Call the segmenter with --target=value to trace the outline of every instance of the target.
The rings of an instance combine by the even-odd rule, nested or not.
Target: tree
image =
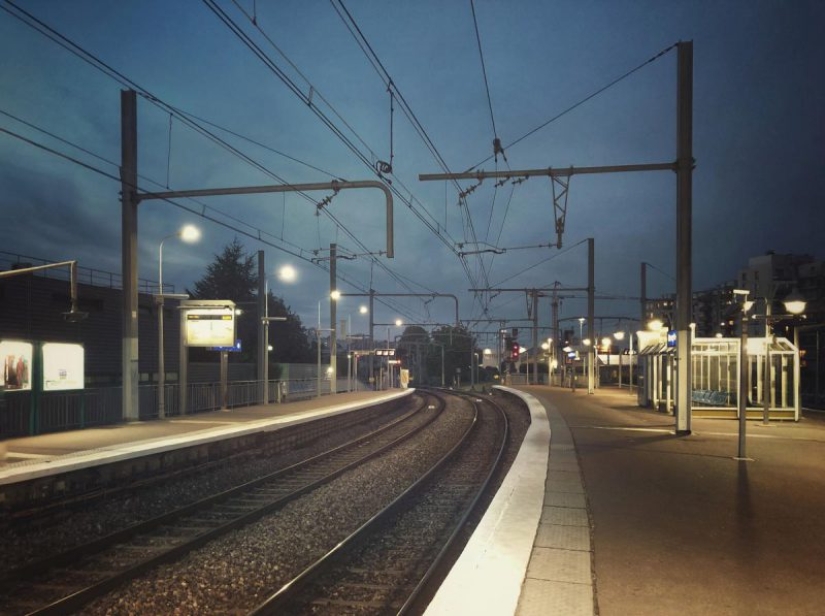
[[[441,347],[433,345],[444,345],[444,372],[447,386],[451,384],[455,376],[460,375],[461,382],[470,382],[471,353],[476,350],[475,340],[466,328],[453,326],[442,326],[432,332],[431,336],[433,341],[427,359],[428,373],[432,375],[439,374],[440,381],[441,361]]]
[[[402,363],[402,367],[409,369],[411,376],[415,382],[424,384],[429,383],[425,359],[427,353],[427,349],[430,342],[430,337],[426,330],[419,326],[407,326],[404,331],[398,342],[397,357]]]
[[[231,243],[224,247],[223,252],[215,255],[215,261],[208,265],[206,275],[194,284],[194,290],[188,291],[195,299],[228,299],[238,303],[254,301],[256,295],[255,291],[257,287],[257,276],[254,257],[244,252],[244,249],[236,237]]]
[[[255,256],[246,252],[242,244],[236,238],[215,256],[215,261],[208,265],[206,275],[196,282],[193,290],[186,290],[194,299],[220,299],[233,301],[241,311],[236,320],[237,337],[241,340],[242,351],[231,355],[232,360],[252,363],[257,361],[258,341],[257,299],[258,279]],[[269,317],[286,317],[284,322],[274,321],[270,322],[269,340],[273,350],[269,356],[270,362],[295,363],[312,361],[305,329],[298,316],[292,312],[282,299],[269,292],[267,299]],[[203,360],[215,358],[210,354],[201,356]]]

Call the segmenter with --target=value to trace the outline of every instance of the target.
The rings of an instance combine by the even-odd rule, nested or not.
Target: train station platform
[[[376,404],[408,394],[414,390],[370,391],[344,393],[278,404],[237,407],[233,409],[144,421],[140,421],[11,439],[2,442],[4,453],[0,460],[0,486],[109,463],[221,439],[231,438],[254,432],[270,430],[336,413]]]
[[[693,418],[691,435],[675,435],[673,416],[638,407],[627,389],[601,388],[591,395],[550,386],[521,386],[513,391],[528,401],[533,421],[516,461],[476,531],[426,612],[428,616],[454,614],[537,616],[717,615],[744,616],[775,614],[822,615],[825,591],[821,581],[825,550],[825,423],[821,416],[804,416],[799,423],[749,421],[746,430],[746,459],[738,459],[738,421]]]
[[[532,422],[513,466],[467,545],[426,611],[426,615],[531,616],[721,615],[822,614],[825,594],[821,581],[825,547],[825,418],[803,417],[800,422],[747,422],[747,459],[738,458],[738,421],[693,418],[691,435],[675,435],[673,417],[637,406],[627,389],[599,388],[594,394],[547,386],[520,386],[509,390],[527,402]],[[7,457],[0,465],[0,485],[170,448],[251,431],[267,430],[381,402],[413,391],[355,392],[277,405],[254,407],[7,440]]]

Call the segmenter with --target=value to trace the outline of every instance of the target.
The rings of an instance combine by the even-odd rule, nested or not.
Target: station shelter
[[[800,360],[798,348],[786,338],[773,336],[747,338],[746,358],[748,375],[746,413],[748,419],[763,419],[766,408],[770,420],[800,420]],[[691,362],[692,396],[692,415],[696,417],[723,418],[735,419],[739,417],[739,375],[741,338],[692,338]],[[639,332],[639,354],[638,358],[639,380],[638,402],[640,406],[652,407],[672,414],[676,396],[676,347],[669,346],[665,332]]]

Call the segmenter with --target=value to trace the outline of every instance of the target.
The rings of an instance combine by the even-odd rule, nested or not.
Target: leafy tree
[[[420,383],[424,384],[428,383],[427,365],[425,359],[430,341],[430,337],[426,330],[419,326],[407,326],[398,342],[398,348],[397,353],[398,357],[402,362],[402,367],[410,369],[410,374],[416,384]],[[440,376],[438,383],[440,385]]]
[[[258,281],[254,256],[245,252],[242,245],[236,237],[231,243],[224,247],[223,252],[215,255],[215,261],[207,266],[207,272],[205,276],[196,282],[192,291],[187,290],[195,299],[228,299],[237,303],[250,302],[255,299]]]
[[[432,344],[427,358],[428,374],[438,376],[438,381],[440,385],[441,363],[441,347],[436,345],[444,345],[444,372],[447,385],[453,384],[454,377],[460,375],[461,383],[469,383],[470,377],[471,354],[475,349],[475,340],[466,328],[453,326],[443,326],[431,332]]]
[[[236,321],[237,334],[242,343],[242,353],[229,355],[233,361],[257,362],[258,337],[257,300],[258,279],[255,255],[247,253],[236,237],[221,253],[215,255],[215,261],[208,265],[206,274],[194,284],[194,289],[186,291],[196,299],[227,299],[236,303],[241,310]],[[269,292],[267,299],[269,317],[286,317],[284,322],[274,321],[270,322],[269,340],[273,350],[269,355],[270,362],[287,363],[293,362],[297,363],[311,361],[311,355],[305,330],[298,316],[292,312],[282,299]],[[215,360],[213,354],[204,351],[195,353],[196,359]]]

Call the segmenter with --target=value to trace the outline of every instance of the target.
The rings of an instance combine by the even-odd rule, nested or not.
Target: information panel
[[[0,388],[6,391],[23,391],[31,389],[31,371],[33,351],[33,345],[27,342],[10,340],[2,340],[0,344],[0,359],[3,365],[0,383]]]
[[[213,308],[195,308],[187,309],[185,313],[185,341],[188,346],[197,347],[233,347],[236,339],[235,333],[234,308],[220,307]]]
[[[83,346],[79,344],[67,343],[45,343],[42,348],[43,354],[43,391],[49,391],[83,389],[85,372],[84,363],[85,356]]]

